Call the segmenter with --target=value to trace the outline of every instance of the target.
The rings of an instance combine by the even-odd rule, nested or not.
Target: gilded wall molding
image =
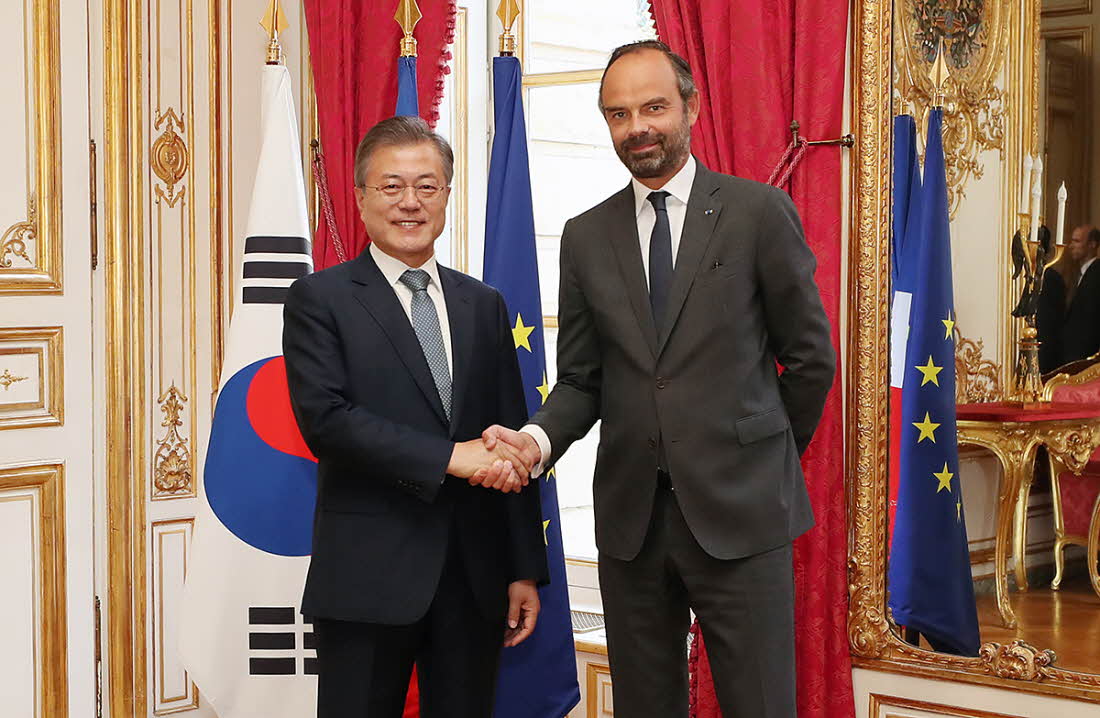
[[[936,93],[930,75],[930,70],[942,42],[951,75],[947,83],[944,111],[944,149],[949,201],[953,218],[966,195],[966,187],[971,178],[980,179],[986,171],[978,156],[983,150],[999,150],[1004,156],[1006,93],[994,84],[1004,64],[1014,3],[1010,0],[988,0],[983,3],[943,2],[939,0],[902,0],[896,4],[896,78],[895,97],[899,112],[906,112],[920,119],[919,126],[924,127]]]
[[[182,617],[169,611],[170,604],[178,607],[190,556],[190,547],[194,524],[194,518],[153,521],[151,527],[152,569],[153,573],[151,605],[154,612],[152,645],[153,691],[153,716],[171,715],[193,710],[199,707],[199,693],[182,663],[177,648],[167,639],[168,627],[173,623],[178,627]],[[169,597],[176,599],[169,604]]]
[[[188,439],[181,436],[179,429],[184,423],[181,417],[186,408],[188,398],[173,384],[158,399],[158,404],[164,416],[161,426],[167,429],[163,437],[159,439],[154,457],[154,470],[151,494],[153,500],[195,495],[193,461]]]
[[[62,326],[47,327],[16,327],[0,328],[0,430],[63,425],[64,421],[64,351]]]
[[[853,202],[848,304],[847,467],[851,537],[849,548],[849,611],[848,634],[854,665],[874,671],[900,673],[933,680],[947,680],[1100,702],[1100,676],[1060,669],[1050,652],[1017,641],[1006,646],[987,642],[976,657],[963,657],[926,651],[902,641],[892,628],[886,611],[886,567],[888,404],[888,275],[891,99],[890,74],[891,4],[882,0],[861,0],[853,8],[852,116],[859,125],[851,175]],[[1020,21],[1023,46],[1036,48],[1027,20],[1038,18],[1039,4],[1036,0]],[[1034,54],[1028,61],[1035,66]]]
[[[6,500],[5,494],[12,494],[12,498],[24,499],[29,491],[32,495],[31,502],[36,513],[37,533],[38,606],[39,611],[41,651],[36,657],[35,673],[39,681],[37,703],[43,717],[68,716],[68,673],[64,668],[67,664],[67,628],[68,624],[66,590],[64,465],[60,463],[36,463],[0,466],[0,501]]]
[[[25,24],[25,56],[28,69],[27,95],[23,104],[28,113],[25,145],[31,154],[28,158],[27,216],[7,225],[0,237],[0,294],[56,294],[62,291],[61,191],[60,80],[58,0],[30,0],[22,5],[30,14],[30,22]]]
[[[146,362],[147,252],[144,180],[147,169],[141,153],[130,148],[145,148],[143,73],[135,70],[142,67],[144,3],[133,0],[103,0],[104,76],[104,225],[105,345],[112,348],[105,360],[106,395],[116,398],[106,405],[106,433],[113,438],[106,453],[108,545],[106,627],[108,713],[115,718],[134,718],[147,715],[146,572],[146,501],[147,371]]]

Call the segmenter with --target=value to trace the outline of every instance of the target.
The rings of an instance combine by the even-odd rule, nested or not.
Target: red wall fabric
[[[393,18],[397,4],[394,0],[304,0],[321,139],[335,224],[349,259],[358,255],[368,242],[355,205],[353,191],[353,165],[355,149],[365,132],[379,121],[393,115],[397,96],[397,61],[402,30]],[[452,56],[445,48],[454,40],[455,0],[418,0],[423,17],[414,31],[418,42],[417,80],[420,114],[434,126],[442,93],[442,77]],[[320,270],[338,262],[328,224],[321,218],[315,233],[313,248],[315,269]]]
[[[717,171],[765,182],[791,142],[790,122],[798,119],[802,136],[812,140],[838,138],[842,133],[848,1],[841,0],[651,0],[658,36],[689,61],[702,96],[702,111],[693,133],[693,150],[706,166]],[[847,628],[847,542],[841,384],[839,370],[820,425],[802,461],[816,518],[816,527],[794,542],[798,678],[798,709],[800,718],[852,718],[854,710]],[[808,241],[819,262],[816,278],[833,331],[833,342],[840,356],[841,192],[841,150],[836,147],[811,147],[793,173],[787,188],[799,209]],[[694,676],[692,716],[714,718],[720,717],[703,642]]]

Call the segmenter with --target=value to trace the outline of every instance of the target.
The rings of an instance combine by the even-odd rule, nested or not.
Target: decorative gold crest
[[[165,418],[160,425],[168,429],[165,435],[158,443],[158,448],[154,458],[154,498],[183,495],[193,493],[191,457],[187,439],[180,436],[179,429],[184,423],[180,417],[188,400],[173,383],[159,398],[158,402]]]
[[[0,385],[6,392],[10,386],[18,382],[27,380],[28,377],[12,375],[9,369],[5,368],[3,372],[0,375]]]
[[[0,268],[9,269],[14,266],[13,257],[21,259],[29,265],[35,266],[28,252],[28,243],[33,242],[37,239],[38,226],[36,200],[32,195],[28,200],[28,220],[13,224],[0,237]]]
[[[1013,5],[1006,0],[903,0],[895,4],[895,59],[895,112],[914,114],[922,128],[926,126],[928,113],[935,103],[937,91],[932,71],[937,60],[941,44],[949,75],[944,82],[944,148],[949,200],[952,218],[956,214],[969,179],[984,176],[984,165],[977,159],[981,150],[1004,150],[1005,119],[1004,92],[993,84],[1004,63],[1008,39],[1008,16]]]
[[[186,144],[176,131],[185,132],[184,121],[176,115],[174,109],[170,108],[165,112],[158,115],[153,127],[159,131],[163,125],[164,129],[152,145],[150,162],[154,172],[167,188],[166,192],[159,185],[155,189],[158,204],[162,198],[173,208],[184,196],[186,188],[182,187],[176,192],[176,186],[186,174],[189,164],[189,154]]]

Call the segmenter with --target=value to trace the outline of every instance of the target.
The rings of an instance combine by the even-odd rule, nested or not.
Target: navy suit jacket
[[[519,494],[502,494],[444,474],[455,442],[476,438],[492,423],[518,428],[527,418],[520,373],[503,299],[495,289],[440,265],[439,273],[449,318],[453,358],[452,417],[448,422],[422,350],[404,308],[369,253],[364,250],[357,259],[298,279],[291,287],[285,304],[283,342],[292,405],[304,438],[320,464],[312,555],[301,612],[312,617],[396,625],[412,624],[429,610],[451,540],[457,540],[473,592],[487,619],[504,621],[508,583],[521,579],[548,580],[538,487],[534,481]]]

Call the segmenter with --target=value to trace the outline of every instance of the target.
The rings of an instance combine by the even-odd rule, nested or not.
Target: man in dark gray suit
[[[600,105],[618,155],[634,177],[629,186],[566,224],[561,244],[557,383],[542,408],[520,432],[493,426],[483,435],[489,449],[502,440],[516,447],[538,475],[599,420],[603,421],[594,479],[595,521],[616,715],[625,718],[686,718],[688,693],[685,638],[692,609],[699,618],[711,661],[719,703],[725,715],[758,718],[793,718],[796,714],[792,555],[790,542],[814,524],[799,460],[816,428],[836,370],[830,330],[813,277],[816,268],[791,199],[780,189],[706,170],[690,153],[690,130],[701,104],[687,63],[657,41],[619,47],[611,56],[601,84]],[[495,482],[502,472],[498,469],[471,480]]]

